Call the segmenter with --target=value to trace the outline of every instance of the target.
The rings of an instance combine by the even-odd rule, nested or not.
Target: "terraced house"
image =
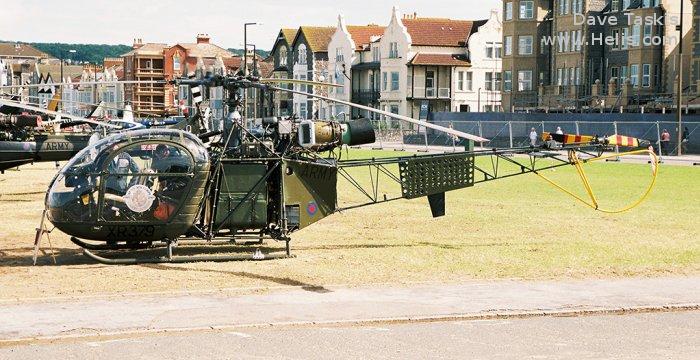
[[[273,61],[273,68],[272,77],[280,79],[292,79],[293,75],[294,53],[291,49],[291,45],[296,36],[297,29],[280,29],[277,37],[273,45],[270,55]],[[272,100],[273,116],[289,116],[294,112],[293,98],[292,94],[281,92],[274,92]],[[280,86],[288,86],[285,83]]]
[[[328,69],[328,45],[332,36],[335,31],[335,27],[322,27],[300,26],[290,47],[293,49],[293,59],[292,74],[294,79],[303,80],[322,81],[326,82],[329,74]],[[326,117],[326,106],[322,106],[321,101],[307,96],[295,94],[293,96],[293,108],[296,115],[303,119],[314,119]],[[327,87],[323,87],[307,85],[295,85],[295,88],[300,91],[322,95],[328,95],[328,91]]]
[[[678,33],[676,29],[681,1],[686,1],[686,9],[690,8],[689,0],[503,0],[503,11],[505,55],[504,60],[504,79],[513,78],[516,83],[513,87],[504,87],[504,104],[506,109],[512,111],[532,110],[565,111],[586,107],[613,108],[623,107],[639,111],[641,106],[655,106],[673,97],[677,74]],[[688,46],[690,26],[685,26],[683,40]],[[690,67],[690,61],[684,57],[683,68]],[[684,17],[687,24],[690,20],[689,11]],[[684,74],[684,83],[690,79]]]
[[[329,44],[330,55],[329,60],[330,82],[343,86],[329,89],[330,96],[342,100],[349,101],[379,109],[380,83],[380,55],[379,40],[386,27],[372,24],[361,26],[346,26],[344,18],[339,15],[338,24]],[[344,105],[328,104],[328,113],[337,117],[364,117],[375,118],[374,114],[368,114],[364,111]]]
[[[394,8],[389,22],[379,42],[381,78],[380,83],[380,106],[384,110],[425,120],[429,113],[443,111],[499,111],[500,107],[502,36],[499,14],[493,13],[491,19],[478,21],[437,18],[420,18],[416,14],[403,16]]]

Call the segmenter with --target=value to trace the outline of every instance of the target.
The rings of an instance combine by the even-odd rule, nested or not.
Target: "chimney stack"
[[[132,47],[134,49],[138,49],[142,47],[143,45],[142,39],[140,38],[135,38]]]
[[[198,34],[196,40],[197,44],[209,44],[209,42],[210,38],[208,34]]]

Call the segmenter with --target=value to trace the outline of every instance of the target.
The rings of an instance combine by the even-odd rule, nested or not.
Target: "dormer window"
[[[298,64],[303,65],[307,64],[307,50],[305,44],[300,44],[297,49],[298,55]]]
[[[288,47],[284,46],[280,49],[279,56],[279,65],[281,66],[285,66],[287,65],[288,53],[287,48]]]
[[[336,62],[342,62],[344,61],[344,57],[342,52],[342,48],[336,48]]]
[[[389,58],[398,58],[398,46],[397,42],[392,42],[390,43]]]

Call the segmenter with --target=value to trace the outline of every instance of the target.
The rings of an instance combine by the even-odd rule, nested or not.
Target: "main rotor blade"
[[[88,105],[97,107],[101,103],[95,103],[83,102],[75,100],[70,100],[56,99],[55,101],[62,103]],[[102,104],[102,107],[112,110],[122,111],[126,111],[126,109],[115,106],[111,106]],[[151,113],[132,110],[128,110],[136,114],[154,115]],[[41,97],[37,96],[25,96],[31,99],[41,99]],[[0,93],[0,96],[11,96],[14,94]],[[155,104],[159,104],[163,105],[163,103],[153,103]],[[129,101],[132,102],[137,102],[142,103],[137,101]],[[147,103],[152,103],[150,102],[144,102]]]
[[[0,89],[25,88],[40,87],[60,86],[77,85],[98,85],[121,84],[167,84],[167,81],[161,80],[145,80],[141,81],[135,80],[137,81],[98,81],[76,82],[60,82],[54,83],[36,84],[14,85],[8,85],[0,86]]]
[[[319,86],[338,87],[342,87],[343,85],[321,82],[307,80],[293,79],[285,79],[267,78],[263,78],[258,81],[264,83],[286,83],[297,84],[314,85]]]
[[[21,108],[58,117],[62,119],[69,119],[75,121],[84,122],[107,127],[114,128],[120,128],[118,126],[104,122],[75,116],[58,112],[52,111],[29,105],[18,102],[0,99],[0,105],[12,106],[14,107]],[[54,120],[45,123],[54,123],[59,122]]]
[[[320,95],[312,94],[300,91],[270,86],[269,89],[290,92],[296,94],[303,95],[349,106],[389,117],[394,119],[401,120],[429,128],[462,138],[472,140],[476,142],[489,142],[490,140],[474,135],[441,126],[424,121],[417,120],[409,117],[400,115],[366,106],[342,100],[332,98]]]

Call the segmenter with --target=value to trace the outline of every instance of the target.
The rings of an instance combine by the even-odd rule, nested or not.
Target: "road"
[[[335,326],[322,325],[257,327],[211,331],[197,331],[184,333],[127,335],[121,338],[66,339],[58,341],[0,348],[0,359],[150,359],[161,358],[184,359],[267,358],[309,359],[379,358],[423,359],[430,358],[461,359],[605,359],[609,358],[622,359],[696,359],[700,349],[700,312],[682,312],[566,317],[543,317],[519,319],[452,321],[391,324],[374,324],[370,326],[345,325]]]

